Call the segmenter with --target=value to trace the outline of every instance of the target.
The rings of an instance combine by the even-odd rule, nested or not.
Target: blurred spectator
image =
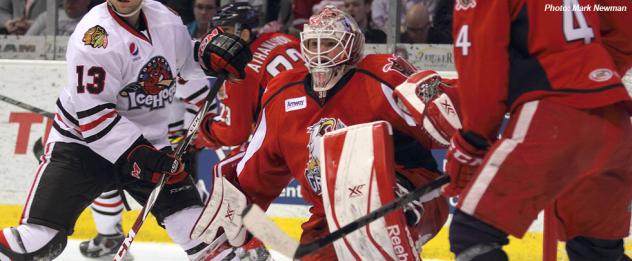
[[[396,3],[392,0],[373,0],[373,3],[371,4],[372,14],[372,21],[375,27],[384,31],[386,30],[386,27],[389,16],[389,8]],[[400,22],[403,24],[405,21],[405,15],[407,11],[414,5],[419,3],[423,3],[427,8],[430,17],[430,21],[432,21],[434,12],[437,2],[437,0],[401,0],[402,8],[400,15]]]
[[[422,4],[414,4],[407,12],[405,21],[406,25],[405,33],[403,33],[400,39],[400,43],[419,43],[442,44],[452,44],[451,29],[451,20],[447,21],[444,18],[438,19],[443,27],[438,27],[430,22],[429,13],[427,7]],[[442,5],[442,8],[451,8],[449,4],[447,5]],[[451,2],[450,0],[442,2]],[[449,9],[450,14],[452,9]]]
[[[40,14],[46,10],[46,0],[0,0],[0,32],[6,34],[15,34],[20,35],[25,33],[29,28],[33,22],[33,19],[40,15]]]
[[[316,5],[322,1],[320,0],[293,0],[292,3],[292,12],[293,18],[294,20],[299,19],[303,19],[306,21],[312,14],[312,7]]]
[[[428,43],[428,31],[431,26],[430,21],[428,10],[425,5],[421,4],[414,4],[407,12],[405,18],[405,22],[406,28],[405,33],[401,35],[400,42],[403,43]]]
[[[194,0],[193,5],[194,21],[193,21],[187,25],[190,34],[194,39],[198,39],[202,38],[205,34],[208,28],[210,20],[214,16],[218,9],[220,5],[220,0]]]
[[[316,4],[312,7],[311,14],[317,14],[321,12],[324,7],[328,5],[335,6],[337,9],[344,10],[345,2],[344,0],[322,0],[317,4]]]
[[[372,0],[344,0],[344,11],[350,14],[355,20],[364,34],[366,43],[386,43],[387,36],[384,32],[378,29],[373,29],[370,22],[371,16],[371,4]]]
[[[428,38],[429,43],[452,44],[452,20],[454,5],[454,0],[438,0],[432,21],[432,26],[431,26]]]
[[[193,14],[193,2],[189,0],[157,0],[174,11],[180,16],[184,24],[188,24],[194,21]]]
[[[81,19],[90,9],[91,0],[63,0],[63,7],[58,12],[58,21],[56,33],[58,35],[68,36],[73,32],[77,24]],[[26,33],[26,35],[43,35],[46,33],[48,12],[44,12],[40,14]]]

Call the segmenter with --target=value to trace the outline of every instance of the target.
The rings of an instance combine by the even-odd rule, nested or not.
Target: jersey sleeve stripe
[[[59,110],[67,120],[74,124],[75,126],[79,126],[79,124],[78,120],[74,118],[71,114],[66,111],[62,104],[61,100],[59,99],[58,98],[56,104]]]
[[[209,91],[209,87],[205,85],[205,86],[196,92],[185,98],[185,101],[189,102],[193,101],[202,95],[208,92]]]
[[[100,124],[104,122],[106,120],[115,116],[118,113],[115,111],[110,111],[110,112],[106,114],[91,122],[84,124],[81,125],[80,128],[81,131],[84,132],[88,131],[96,127]]]
[[[86,137],[85,138],[84,140],[89,143],[96,141],[103,137],[113,129],[116,124],[120,121],[122,117],[119,115],[117,115],[115,119],[105,128],[101,131],[94,135]]]
[[[176,127],[181,126],[185,123],[184,122],[183,120],[178,120],[180,121],[173,122],[168,124],[168,128],[172,128]]]
[[[91,116],[100,112],[107,109],[113,109],[117,106],[115,104],[111,103],[104,103],[106,104],[101,104],[86,110],[77,112],[77,115],[79,119],[85,118]]]
[[[261,147],[264,141],[266,135],[267,129],[267,125],[266,118],[265,109],[263,109],[261,119],[259,125],[254,133],[250,144],[247,146],[246,153],[242,160],[238,164],[236,170],[238,177],[244,168],[247,161],[251,159],[254,155]]]
[[[61,128],[57,122],[58,121],[54,121],[53,126],[53,127],[57,132],[66,137],[80,141],[83,140],[70,132]]]

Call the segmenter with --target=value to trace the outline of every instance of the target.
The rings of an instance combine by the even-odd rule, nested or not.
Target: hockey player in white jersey
[[[172,174],[171,166],[179,160],[173,156],[168,138],[169,113],[174,100],[176,75],[191,79],[206,77],[200,67],[229,73],[233,76],[243,76],[243,68],[251,56],[243,40],[214,30],[205,37],[196,53],[193,49],[193,43],[180,18],[163,5],[153,0],[109,0],[93,8],[80,22],[69,40],[66,56],[68,85],[62,90],[56,103],[55,121],[45,146],[45,154],[35,176],[18,226],[3,229],[0,235],[0,260],[51,260],[62,252],[80,214],[100,193],[117,188],[122,188],[141,204],[145,203],[161,174],[170,174],[170,179],[151,211],[173,240],[183,248],[193,260],[206,251],[207,245],[189,238],[189,233],[201,209],[201,199],[191,179],[187,179],[182,167]]]

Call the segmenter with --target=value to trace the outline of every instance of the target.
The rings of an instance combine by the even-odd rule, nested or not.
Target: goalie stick
[[[121,261],[129,249],[129,248],[140,228],[143,224],[151,209],[157,200],[160,193],[168,180],[168,175],[164,174],[163,173],[156,187],[152,191],[149,196],[146,203],[141,210],[131,229],[129,231],[125,239],[114,257],[113,261]],[[189,126],[185,138],[178,146],[175,151],[175,157],[180,160],[193,140],[200,124],[203,118],[212,106],[212,101],[216,96],[224,81],[226,76],[221,73],[214,82],[205,99],[204,105],[202,106]],[[174,161],[171,170],[172,173],[179,169],[179,161]]]
[[[247,205],[242,214],[242,218],[244,225],[251,233],[265,244],[285,255],[293,259],[299,259],[317,250],[374,221],[384,216],[388,213],[403,206],[444,185],[449,183],[450,179],[448,175],[443,175],[423,186],[416,189],[402,197],[396,199],[360,218],[321,238],[309,243],[301,244],[297,241],[291,238],[278,227],[265,213],[260,207],[254,204]]]

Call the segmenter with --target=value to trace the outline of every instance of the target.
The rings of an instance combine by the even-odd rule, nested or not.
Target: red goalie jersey
[[[232,146],[239,145],[247,141],[249,136],[253,129],[253,124],[256,120],[259,107],[259,101],[262,94],[269,81],[278,74],[283,71],[295,68],[304,68],[304,63],[301,57],[299,43],[293,36],[280,33],[266,33],[259,36],[250,45],[253,58],[246,68],[246,76],[244,80],[238,81],[226,81],[221,93],[217,96],[221,102],[219,115],[215,116],[212,121],[206,121],[203,132],[218,146]]]
[[[543,0],[527,1],[522,0],[508,1],[470,1],[460,0],[455,3],[454,28],[454,46],[457,71],[459,71],[459,94],[464,115],[463,130],[473,131],[493,141],[505,113],[528,101],[539,99],[552,101],[576,108],[594,108],[630,99],[622,85],[615,66],[608,52],[602,44],[602,38],[599,32],[599,12],[589,11],[562,12],[559,8],[569,8],[573,11],[574,5],[589,6],[595,9],[595,1],[547,1]],[[483,103],[480,99],[481,93],[487,98]],[[570,71],[579,73],[566,73]]]
[[[432,142],[425,132],[397,106],[392,94],[394,88],[406,79],[402,72],[406,67],[402,65],[403,59],[393,55],[368,55],[358,63],[357,67],[346,73],[327,93],[326,98],[322,99],[312,90],[311,77],[304,68],[287,71],[274,78],[266,90],[262,100],[262,108],[256,130],[243,158],[237,167],[239,182],[247,195],[258,205],[266,209],[293,177],[300,183],[303,197],[314,207],[309,211],[313,214],[309,222],[303,224],[304,235],[327,229],[321,194],[320,174],[318,154],[319,138],[326,133],[346,126],[382,120],[390,122],[395,131],[395,155],[396,163],[414,168],[421,168],[437,173],[436,164],[428,148]],[[416,149],[403,151],[402,147]]]

